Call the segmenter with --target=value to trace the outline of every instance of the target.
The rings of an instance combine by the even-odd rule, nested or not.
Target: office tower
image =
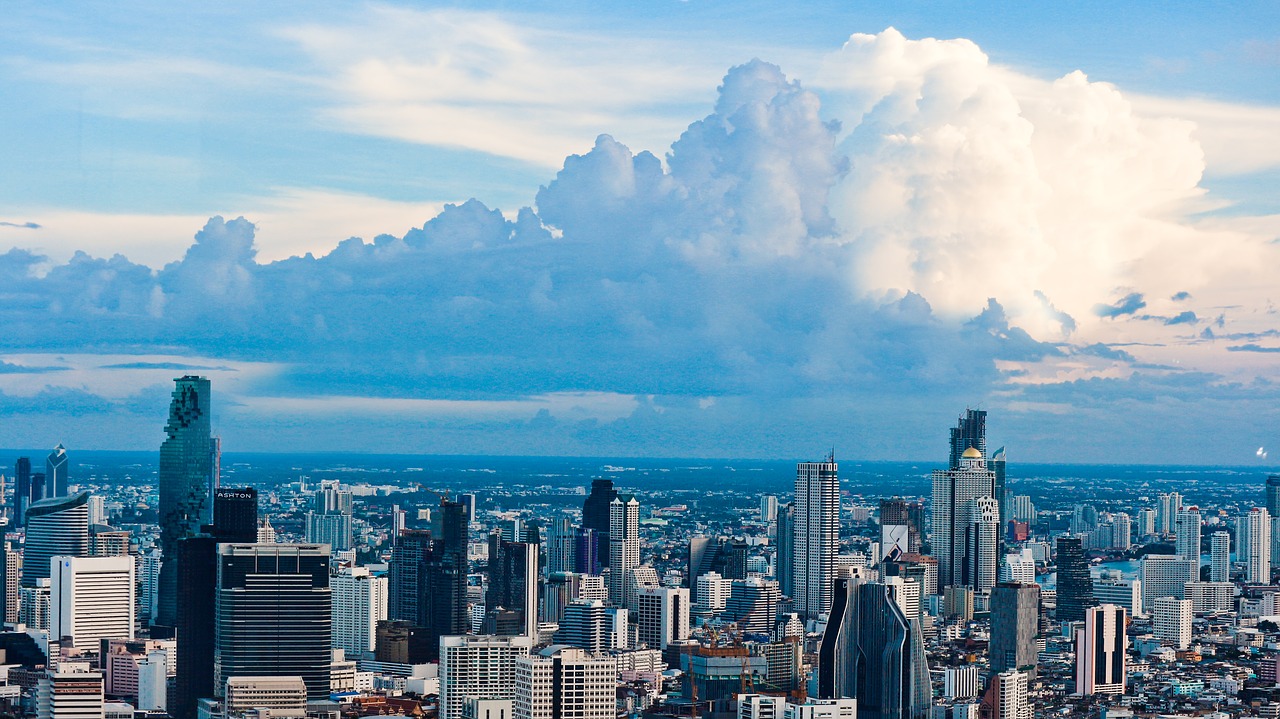
[[[627,571],[623,589],[624,599],[624,605],[631,609],[633,613],[637,598],[640,590],[646,587],[658,587],[663,585],[655,569],[649,565],[643,565]]]
[[[1230,580],[1230,535],[1224,531],[1216,531],[1210,537],[1211,550],[1210,555],[1210,582],[1225,582]]]
[[[37,579],[50,578],[51,567],[50,560],[53,556],[85,557],[89,554],[88,491],[82,491],[73,496],[52,498],[33,503],[26,513],[27,524],[22,577],[22,587],[33,587],[37,585]]]
[[[760,500],[760,521],[767,525],[776,522],[776,518],[778,506],[778,498],[774,495],[763,495]]]
[[[168,699],[167,695],[168,677],[167,667],[169,656],[167,651],[157,649],[150,651],[142,661],[138,663],[138,675],[137,710],[168,712]]]
[[[463,505],[467,523],[469,523],[477,521],[476,514],[476,495],[472,493],[459,494],[457,501]]]
[[[1237,557],[1246,563],[1246,582],[1253,584],[1270,584],[1271,536],[1271,518],[1266,509],[1255,507],[1238,522],[1239,547],[1245,552],[1245,557]]]
[[[388,565],[388,619],[415,622],[419,621],[419,598],[425,586],[425,564],[431,553],[431,533],[425,530],[405,530],[394,547]]]
[[[944,668],[943,697],[948,700],[976,698],[979,694],[981,684],[976,665],[956,667],[948,667]]]
[[[958,419],[957,425],[950,430],[950,451],[948,469],[953,470],[961,468],[963,459],[967,450],[975,449],[981,458],[986,456],[986,411],[966,409],[965,413]]]
[[[296,545],[220,544],[217,548],[217,580],[214,645],[214,688],[217,693],[229,677],[263,677],[300,676],[305,681],[309,699],[325,700],[330,694],[331,626],[331,589],[329,583],[329,549],[323,545]]]
[[[563,619],[565,608],[573,601],[584,599],[607,601],[608,595],[602,577],[571,572],[555,572],[548,575],[543,602],[542,621],[559,624]]]
[[[515,674],[514,719],[613,719],[617,713],[617,662],[612,656],[590,656],[581,649],[554,646],[543,649],[534,655],[516,657]]]
[[[46,460],[46,470],[45,474],[46,492],[45,497],[50,498],[68,496],[68,475],[69,465],[67,452],[64,446],[60,443],[51,451]]]
[[[593,479],[591,490],[583,505],[582,528],[593,530],[597,543],[595,554],[598,558],[602,569],[610,566],[611,559],[609,555],[611,550],[609,535],[611,528],[611,506],[618,493],[610,479]]]
[[[978,575],[972,573],[983,563],[984,556],[994,559],[998,550],[995,540],[986,529],[973,527],[977,521],[995,520],[996,536],[999,528],[998,507],[993,518],[990,512],[991,502],[975,503],[979,499],[993,500],[995,475],[987,467],[979,449],[969,447],[959,458],[957,467],[946,471],[934,470],[932,477],[933,490],[931,552],[939,563],[939,587],[958,585],[977,587]]]
[[[439,665],[440,692],[439,697],[439,719],[461,719],[464,697],[482,697],[496,699],[514,699],[516,660],[529,654],[535,640],[531,637],[478,635],[474,636],[445,636],[440,638],[439,649],[440,660]]]
[[[1176,553],[1188,560],[1194,560],[1198,568],[1201,554],[1201,515],[1198,507],[1192,506],[1179,510],[1176,515]]]
[[[224,699],[224,714],[229,717],[243,716],[254,709],[264,709],[267,717],[274,716],[296,717],[305,714],[308,697],[308,687],[300,676],[245,676],[228,678],[223,687],[218,687]]]
[[[577,530],[567,517],[559,517],[552,520],[547,535],[546,551],[547,555],[547,573],[563,572],[575,572],[577,548]]]
[[[575,536],[575,557],[574,572],[582,574],[597,575],[601,574],[603,560],[600,554],[601,545],[596,530],[584,527],[578,527]],[[607,542],[604,549],[608,550]]]
[[[439,637],[466,633],[469,627],[467,599],[467,552],[469,524],[465,506],[460,503],[442,499],[437,515],[436,534],[430,545],[430,551],[423,565],[421,576],[422,581],[418,611],[417,623],[428,630],[432,638],[431,647],[438,648]]]
[[[1094,605],[1092,579],[1088,563],[1084,555],[1080,537],[1063,537],[1057,539],[1057,565],[1058,569],[1057,590],[1057,618],[1059,622],[1080,621],[1084,619],[1086,609]]]
[[[857,698],[860,719],[923,719],[928,716],[931,699],[930,679],[919,621],[905,612],[900,602],[903,583],[864,582],[855,578],[838,578],[836,582],[828,625],[819,649],[818,670],[818,696],[825,699]]]
[[[37,719],[101,719],[104,715],[104,699],[102,674],[90,671],[88,663],[74,662],[64,662],[56,668],[50,668],[39,676],[35,694],[36,714]]]
[[[321,483],[321,487],[313,494],[311,510],[307,512],[305,522],[305,535],[307,543],[326,544],[335,552],[350,550],[353,545],[353,533],[352,522],[353,504],[352,493],[348,490],[341,490],[337,481],[327,480]]]
[[[213,523],[220,541],[238,543],[256,543],[258,535],[258,494],[255,488],[232,488],[220,487],[214,491],[213,508]]]
[[[428,657],[439,657],[439,638],[432,639],[429,632],[410,621],[392,620],[379,621],[376,630],[376,646],[374,654],[375,661],[402,664],[419,664],[428,662]]]
[[[1085,696],[1096,694],[1121,694],[1125,693],[1127,636],[1125,631],[1126,623],[1126,614],[1123,608],[1112,605],[1102,605],[1085,610],[1084,627],[1076,631],[1076,693]]]
[[[567,605],[555,636],[555,642],[582,648],[594,654],[616,649],[625,649],[628,645],[628,628],[629,614],[626,609],[611,606],[600,600],[579,599],[571,602]]]
[[[1180,599],[1184,597],[1185,583],[1199,579],[1193,575],[1193,564],[1179,555],[1145,555],[1140,561],[1140,574],[1143,611],[1152,611],[1155,599],[1170,596]]]
[[[735,622],[740,630],[764,633],[770,632],[777,614],[777,607],[781,599],[781,595],[777,582],[755,577],[744,580],[733,580],[722,617],[725,621]]]
[[[689,572],[685,583],[691,590],[691,597],[694,602],[701,602],[697,586],[697,579],[707,573],[714,573],[729,579],[745,579],[747,575],[747,562],[748,546],[743,542],[730,540],[723,537],[714,538],[703,536],[695,536],[690,539],[688,547],[688,562]]]
[[[1040,613],[1040,589],[1037,583],[1000,583],[993,588],[990,599],[991,625],[991,637],[989,646],[990,670],[995,674],[1011,670],[1024,671],[1034,678],[1038,654],[1036,639],[1039,633]]]
[[[999,533],[999,509],[997,501],[989,496],[970,500],[961,510],[961,524],[964,540],[964,547],[962,553],[963,563],[956,583],[973,588],[978,594],[987,594],[996,583],[998,572],[997,556]]]
[[[1168,597],[1163,597],[1155,600],[1153,616],[1153,629],[1155,637],[1177,650],[1187,649],[1190,645],[1192,635],[1193,601]]]
[[[1132,532],[1130,516],[1126,513],[1118,513],[1112,516],[1112,531],[1110,548],[1123,551],[1127,551],[1131,545],[1131,538]]]
[[[51,576],[51,594],[50,641],[60,641],[62,647],[82,650],[97,649],[100,639],[133,638],[135,619],[135,563],[133,557],[90,557],[56,556],[51,559],[56,568]]]
[[[19,457],[15,464],[14,495],[14,525],[24,526],[26,511],[34,501],[32,490],[31,463],[29,457]]]
[[[833,454],[824,462],[805,462],[797,464],[793,545],[793,597],[795,609],[807,618],[815,618],[830,608],[839,536],[840,486],[837,466]]]
[[[1266,481],[1266,508],[1271,516],[1275,517],[1280,516],[1280,474],[1268,474]]]
[[[356,659],[375,650],[377,624],[387,618],[387,578],[374,575],[366,567],[343,567],[332,579],[332,647],[344,650],[346,656]]]
[[[1073,510],[1070,529],[1073,534],[1084,534],[1094,531],[1099,526],[1099,517],[1096,508],[1090,504],[1078,504],[1073,507]]]
[[[690,607],[689,590],[684,588],[646,587],[639,590],[635,609],[638,625],[638,640],[640,644],[649,648],[665,650],[669,644],[688,639],[690,631]]]
[[[610,593],[610,601],[616,605],[631,608],[626,604],[625,587],[628,572],[640,565],[639,519],[639,503],[632,494],[616,494],[610,505],[610,524],[608,532],[608,540],[610,548],[610,558],[608,564],[610,571],[608,581]],[[593,495],[596,488],[593,482]]]
[[[1176,516],[1182,505],[1182,496],[1176,492],[1170,493],[1159,493],[1157,497],[1155,522],[1157,534],[1166,534],[1175,531],[1176,525]]]
[[[214,461],[215,449],[210,429],[210,383],[208,379],[188,375],[175,380],[168,420],[165,428],[166,438],[160,448],[159,489],[160,548],[164,556],[161,572],[156,624],[174,626],[177,614],[177,567],[173,561],[179,540],[197,535],[201,526],[212,522],[211,500],[215,484]]]
[[[724,610],[735,580],[724,578],[715,572],[709,572],[697,578],[697,598],[696,603],[699,607],[715,613]]]
[[[777,515],[777,540],[774,558],[774,574],[779,583],[781,593],[788,598],[794,598],[795,556],[795,503],[791,502],[780,506]]]
[[[993,679],[991,719],[1032,719],[1034,714],[1029,697],[1029,681],[1032,677],[1028,673],[1014,670],[1008,670],[997,674]]]
[[[272,544],[276,543],[277,535],[273,526],[271,525],[269,517],[264,517],[257,529],[257,539],[256,543],[263,544]]]
[[[1146,615],[1143,607],[1142,586],[1141,581],[1136,579],[1110,578],[1105,577],[1093,583],[1093,590],[1094,604],[1113,604],[1124,608],[1130,617],[1141,617]]]
[[[489,585],[486,600],[486,610],[490,613],[503,609],[519,612],[521,630],[513,633],[536,638],[538,618],[538,546],[532,543],[507,541],[495,530],[489,536]]]
[[[924,530],[924,508],[921,502],[898,498],[881,500],[879,512],[882,535],[884,527],[906,527],[906,553],[918,553],[922,545]]]
[[[974,591],[970,588],[958,585],[953,585],[944,588],[943,595],[942,612],[944,616],[964,622],[972,621],[974,617]]]

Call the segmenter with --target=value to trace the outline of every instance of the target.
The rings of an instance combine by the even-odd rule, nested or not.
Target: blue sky
[[[227,449],[806,457],[834,444],[848,457],[918,459],[938,454],[947,424],[968,405],[990,409],[993,439],[1029,460],[1250,462],[1276,439],[1280,322],[1273,303],[1280,222],[1280,10],[1273,3],[916,4],[690,2],[627,4],[442,4],[190,5],[20,4],[0,18],[0,84],[7,102],[0,119],[0,317],[0,412],[8,446],[150,447],[159,443],[170,378],[188,370],[213,376]]]

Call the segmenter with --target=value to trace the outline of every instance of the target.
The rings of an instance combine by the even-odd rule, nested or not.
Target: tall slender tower
[[[1225,582],[1230,581],[1230,535],[1224,531],[1216,531],[1211,536],[1210,582]]]
[[[1064,536],[1057,539],[1058,586],[1057,591],[1057,619],[1061,622],[1084,620],[1088,608],[1098,604],[1093,597],[1092,576],[1083,552],[1081,538]]]
[[[938,592],[942,592],[947,586],[960,585],[978,588],[974,578],[966,576],[965,567],[974,564],[968,560],[974,552],[987,553],[994,557],[998,551],[994,536],[983,541],[991,543],[989,548],[983,543],[974,544],[966,542],[974,515],[983,511],[975,506],[976,499],[990,498],[994,503],[995,473],[989,469],[980,449],[971,446],[962,452],[955,469],[933,471],[931,553],[939,562]],[[998,529],[999,521],[997,504],[995,520]],[[958,429],[953,429],[953,450],[956,436]]]
[[[811,619],[830,610],[839,536],[840,488],[837,464],[832,453],[825,462],[803,462],[798,464],[795,487],[793,589],[794,606],[798,612]]]
[[[582,528],[593,530],[596,544],[592,552],[599,560],[601,568],[608,567],[610,560],[610,551],[609,536],[611,521],[611,504],[618,494],[611,479],[595,479],[592,483],[591,491],[583,505]]]
[[[210,381],[204,377],[185,376],[176,379],[166,429],[166,439],[160,448],[159,493],[160,546],[164,556],[160,579],[157,625],[172,626],[176,624],[178,579],[176,563],[177,542],[198,533],[201,525],[212,523],[212,495],[214,446],[211,434],[210,399]]]
[[[1198,507],[1192,506],[1177,511],[1175,524],[1177,553],[1187,560],[1193,562],[1198,569],[1194,576],[1198,577],[1198,570],[1201,553],[1201,515]]]
[[[639,502],[632,494],[617,494],[610,504],[610,526],[608,538],[610,548],[609,575],[608,585],[610,601],[616,606],[626,606],[626,574],[640,565],[639,519]]]
[[[953,470],[961,467],[961,460],[968,449],[976,449],[982,457],[986,457],[986,422],[987,412],[983,410],[966,409],[965,413],[960,417],[956,427],[952,428],[950,434],[950,452],[948,468]]]
[[[794,547],[795,531],[795,503],[791,502],[780,506],[777,513],[777,542],[774,572],[779,585],[780,592],[787,597],[794,597],[795,555]]]
[[[46,462],[46,483],[47,491],[45,496],[49,498],[68,496],[68,471],[69,467],[67,451],[61,443],[49,453]]]
[[[992,675],[1012,670],[1025,671],[1034,679],[1038,658],[1036,639],[1039,633],[1040,605],[1040,589],[1037,583],[999,583],[991,592],[991,638],[989,646],[990,668]]]
[[[1266,481],[1266,507],[1269,514],[1273,517],[1280,516],[1280,474],[1268,474]]]
[[[29,457],[18,457],[15,466],[14,493],[14,524],[20,527],[24,525],[27,510],[34,501],[32,491],[31,463]]]
[[[1270,515],[1266,509],[1254,507],[1240,522],[1241,536],[1240,545],[1245,548],[1245,555],[1242,559],[1246,562],[1246,582],[1253,584],[1270,584],[1271,548],[1270,538],[1271,526]]]

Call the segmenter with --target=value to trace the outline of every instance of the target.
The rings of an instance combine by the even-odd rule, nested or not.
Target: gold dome
[[[982,459],[983,457],[982,453],[977,449],[971,446],[963,452],[962,457],[964,459]]]

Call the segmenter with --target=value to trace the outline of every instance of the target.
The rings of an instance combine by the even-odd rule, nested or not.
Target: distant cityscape
[[[333,719],[388,715],[446,719],[608,719],[643,716],[754,719],[1025,719],[1048,717],[1280,717],[1280,594],[1271,560],[1280,557],[1280,474],[1249,470],[1018,466],[1015,450],[988,447],[986,410],[963,409],[952,427],[939,427],[937,466],[841,463],[839,447],[812,461],[690,464],[526,458],[444,465],[443,459],[269,456],[228,463],[210,422],[216,397],[208,378],[176,378],[159,456],[78,452],[59,443],[46,455],[17,455],[0,492],[5,525],[0,715],[46,719]]]

